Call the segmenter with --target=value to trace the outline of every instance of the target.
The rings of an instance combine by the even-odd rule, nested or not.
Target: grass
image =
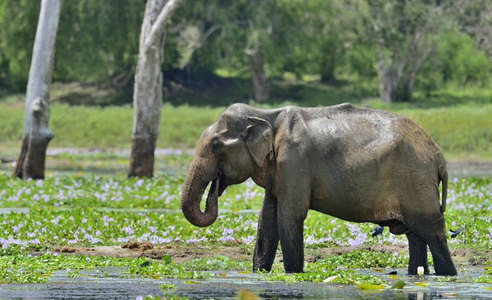
[[[492,159],[492,117],[492,104],[478,106],[458,106],[428,109],[389,107],[392,112],[408,116],[428,131],[442,149],[446,157],[462,159],[471,158]],[[126,149],[130,148],[133,113],[130,106],[101,108],[81,106],[73,106],[54,104],[51,108],[51,117],[50,126],[56,137],[50,142],[50,148],[68,147],[73,148],[95,148],[102,149],[109,148]],[[197,141],[203,130],[215,121],[223,108],[179,106],[164,105],[161,118],[160,132],[157,143],[157,148],[191,149],[195,147]],[[0,104],[0,118],[2,122],[0,128],[0,151],[15,150],[20,147],[20,140],[23,128],[23,108],[6,104]],[[369,106],[380,108],[376,103],[365,103]]]
[[[55,135],[55,139],[50,143],[50,147],[93,148],[129,148],[131,141],[133,114],[132,108],[128,106],[99,108],[95,107],[62,105],[54,104],[51,108],[50,126]],[[157,145],[158,148],[193,148],[204,129],[214,122],[223,108],[194,108],[187,106],[174,107],[166,104],[163,108],[161,118],[160,133]],[[16,148],[22,135],[23,125],[23,108],[17,106],[13,107],[0,103],[0,117],[2,121],[0,128],[0,141],[4,148]]]

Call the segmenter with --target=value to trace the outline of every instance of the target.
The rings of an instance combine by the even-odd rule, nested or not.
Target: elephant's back
[[[308,155],[315,158],[310,160],[313,177],[312,184],[316,191],[315,199],[332,199],[327,201],[316,201],[312,208],[350,221],[370,221],[392,219],[398,219],[402,198],[412,194],[415,187],[423,189],[433,189],[437,180],[438,165],[442,158],[440,150],[429,135],[410,119],[387,112],[353,107],[343,107],[335,113],[328,114],[323,118],[312,119],[308,122],[313,138],[313,146]]]

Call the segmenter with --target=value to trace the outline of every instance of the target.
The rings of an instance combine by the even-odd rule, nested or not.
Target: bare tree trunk
[[[417,49],[410,53],[411,57],[417,58],[413,63],[411,67],[412,68],[408,75],[404,78],[402,95],[401,97],[402,101],[412,101],[413,97],[413,88],[415,83],[416,77],[420,71],[422,66],[429,58],[435,49],[434,45],[431,45],[418,58]]]
[[[44,179],[46,151],[50,141],[54,136],[53,132],[49,129],[50,106],[49,102],[55,43],[61,8],[62,0],[42,0],[37,29],[35,39],[26,95],[25,112],[25,120],[22,144],[20,154],[12,175],[22,178]]]
[[[264,66],[264,57],[262,52],[259,50],[253,55],[249,55],[249,67],[251,72],[253,88],[253,94],[254,100],[260,103],[266,102],[269,96],[270,89],[269,84],[268,78]]]
[[[135,77],[134,96],[134,123],[132,135],[132,145],[129,172],[129,177],[152,177],[154,169],[154,153],[159,130],[162,100],[162,87],[163,77],[161,69],[161,65],[163,60],[163,45],[165,38],[165,25],[167,21],[172,15],[182,0],[148,0],[146,6],[144,18],[141,29],[139,56]]]
[[[394,80],[389,72],[387,72],[387,71],[380,75],[380,79],[379,88],[381,100],[382,102],[391,103],[396,102],[396,85],[394,81]]]
[[[326,54],[322,54],[322,58],[320,64],[320,72],[321,82],[326,83],[334,83],[336,82],[335,73],[334,75],[335,70],[336,60],[336,56],[334,51],[332,51],[329,55],[325,53]]]
[[[378,73],[380,78],[379,91],[380,89],[380,95],[382,102],[392,103],[397,101],[396,95],[397,88],[401,78],[406,61],[403,59],[396,63],[393,55],[388,63],[385,61],[384,52],[384,46],[382,42],[380,45],[380,51],[377,64]]]

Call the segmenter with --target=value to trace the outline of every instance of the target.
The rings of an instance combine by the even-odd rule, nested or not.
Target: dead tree
[[[28,81],[25,106],[25,119],[21,150],[12,175],[22,178],[44,179],[46,154],[48,143],[53,139],[54,135],[49,127],[50,109],[49,99],[54,55],[55,43],[61,8],[62,0],[42,0],[40,12],[34,44],[33,48],[33,52]]]
[[[128,177],[152,177],[154,169],[154,153],[159,130],[162,100],[162,87],[163,77],[161,67],[163,59],[163,46],[165,38],[165,26],[167,22],[182,1],[183,0],[148,0],[146,6],[145,13],[141,29],[138,64],[136,70],[133,101],[134,111],[134,122],[132,136],[132,143],[129,172]]]

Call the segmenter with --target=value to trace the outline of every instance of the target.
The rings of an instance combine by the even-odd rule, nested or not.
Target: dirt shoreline
[[[201,258],[215,259],[218,255],[228,256],[232,261],[246,262],[251,261],[253,256],[253,245],[248,245],[226,246],[213,244],[209,245],[174,243],[158,246],[154,245],[149,242],[132,242],[121,245],[110,246],[76,247],[67,246],[54,248],[55,252],[71,255],[105,256],[119,258],[132,258],[147,257],[153,259],[162,259],[165,255],[170,255],[173,262],[180,263],[191,260]],[[312,262],[334,255],[341,255],[347,252],[357,250],[376,251],[384,253],[389,253],[408,254],[408,245],[388,245],[382,246],[377,245],[373,246],[359,246],[355,247],[347,246],[316,248],[307,248],[305,251],[305,261]],[[458,268],[466,266],[481,266],[486,264],[492,255],[492,250],[485,251],[481,251],[473,249],[450,249],[453,260]],[[277,251],[276,262],[282,262],[282,257],[281,252]]]

